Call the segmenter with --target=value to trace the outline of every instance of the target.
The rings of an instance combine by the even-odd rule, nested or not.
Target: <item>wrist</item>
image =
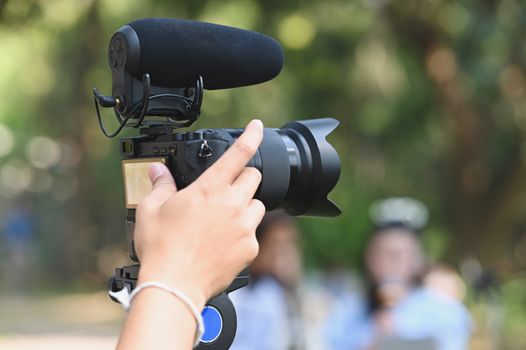
[[[171,287],[176,288],[186,294],[199,310],[203,309],[207,300],[206,293],[205,291],[194,278],[185,277],[166,269],[160,268],[153,269],[148,266],[142,265],[139,272],[138,285],[147,282],[154,281],[163,283]]]

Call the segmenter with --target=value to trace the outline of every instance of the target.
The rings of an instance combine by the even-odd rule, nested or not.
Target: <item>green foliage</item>
[[[523,335],[523,332],[520,326],[522,324],[526,321],[526,299],[524,295],[524,289],[526,285],[523,275],[519,278],[508,281],[503,285],[501,292],[501,300],[503,301],[503,305],[493,305],[494,311],[500,312],[504,314],[503,331],[505,340],[506,348],[511,349],[518,349],[523,348],[526,344],[526,340]],[[489,321],[492,321],[490,317]]]
[[[524,219],[526,102],[524,19],[526,7],[522,1],[510,0],[484,2],[435,0],[431,1],[332,0],[299,2],[293,1],[128,1],[124,4],[108,0],[53,1],[5,0],[0,1],[0,123],[11,135],[0,140],[0,217],[5,217],[11,209],[29,204],[37,219],[36,237],[42,278],[65,279],[108,275],[99,253],[108,247],[125,247],[122,189],[116,141],[106,140],[98,130],[90,92],[95,85],[108,93],[111,79],[106,60],[107,43],[112,33],[120,26],[139,17],[167,16],[206,20],[260,31],[278,38],[286,48],[286,63],[282,74],[271,83],[229,91],[212,91],[205,94],[203,115],[195,127],[239,127],[256,115],[269,126],[277,127],[289,120],[325,116],[340,118],[341,125],[331,138],[342,158],[342,178],[332,196],[345,212],[339,219],[302,219],[306,257],[309,266],[358,265],[371,223],[368,214],[370,204],[378,198],[403,195],[422,199],[430,209],[431,217],[426,243],[434,259],[447,258],[454,262],[470,254],[497,270],[510,270],[506,249],[510,234]],[[42,167],[31,160],[30,143],[39,135],[61,150],[59,159]]]
[[[34,256],[35,267],[27,277],[43,287],[61,282],[72,287],[80,280],[83,286],[92,281],[101,285],[126,250],[123,198],[117,140],[107,141],[98,130],[90,90],[95,86],[109,93],[111,78],[106,57],[107,44],[112,33],[123,24],[140,17],[168,16],[204,20],[260,31],[277,38],[286,48],[286,64],[279,78],[265,84],[233,90],[206,92],[202,117],[194,127],[240,127],[256,115],[268,126],[279,127],[288,120],[327,116],[337,117],[342,124],[330,138],[342,157],[342,177],[331,197],[342,207],[343,215],[336,219],[301,219],[307,265],[317,268],[336,266],[358,267],[371,225],[368,208],[375,199],[392,196],[412,196],[427,203],[431,216],[424,242],[433,260],[445,259],[454,263],[473,255],[487,267],[512,277],[515,269],[510,258],[510,237],[525,220],[526,166],[526,109],[525,42],[526,3],[518,0],[483,1],[461,0],[394,1],[374,0],[343,1],[209,0],[180,1],[158,0],[117,2],[108,0],[0,0],[0,226],[14,210],[30,210],[35,219]],[[506,317],[504,321],[509,348],[524,346],[521,326],[524,322],[524,283],[520,276],[504,284],[502,295]],[[4,239],[0,233],[0,262],[10,255]]]

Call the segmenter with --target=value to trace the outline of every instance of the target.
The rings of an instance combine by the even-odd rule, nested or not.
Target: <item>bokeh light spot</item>
[[[57,165],[60,160],[61,156],[61,149],[58,143],[47,137],[42,136],[38,136],[31,139],[27,145],[26,150],[26,154],[27,158],[32,165],[37,168],[42,169],[47,169]]]
[[[65,0],[55,0],[53,1],[46,1],[42,3],[42,7],[45,20],[55,27],[67,28],[70,27],[77,22],[79,18],[83,15],[88,7],[92,4],[93,0],[79,0],[75,1]]]
[[[279,29],[279,37],[282,44],[289,49],[303,49],[310,45],[316,33],[316,30],[312,22],[304,16],[297,14],[292,14],[284,19],[280,24]]]
[[[80,146],[77,141],[69,137],[60,140],[61,152],[61,156],[60,165],[67,168],[71,167],[75,167],[79,165],[83,157],[83,155],[81,151]]]
[[[14,197],[18,195],[29,188],[33,177],[32,169],[26,162],[20,159],[12,159],[5,164],[0,169],[0,182],[2,189],[1,194],[8,197]]]
[[[13,149],[15,144],[13,135],[10,129],[6,126],[0,123],[0,157],[2,157],[8,155]]]
[[[258,19],[260,13],[260,9],[257,2],[244,0],[237,0],[235,1],[231,1],[207,2],[203,13],[200,17],[200,20],[219,24],[247,29],[252,29],[255,25]]]
[[[398,94],[403,90],[407,83],[407,77],[397,58],[387,43],[377,38],[370,38],[359,45],[356,49],[356,62],[351,73],[353,76],[355,88],[366,88],[370,91],[379,93],[384,96],[393,96]]]
[[[426,68],[429,75],[436,81],[440,83],[444,83],[450,81],[456,77],[457,71],[457,65],[456,58],[454,52],[450,49],[446,47],[439,47],[431,51],[428,56],[426,62]]]
[[[525,80],[523,72],[521,68],[517,66],[513,65],[512,66],[508,66],[503,69],[499,76],[499,82],[501,90],[504,95],[509,98],[519,98],[523,96],[525,91]]]
[[[463,6],[455,2],[451,2],[442,9],[439,14],[439,20],[443,28],[448,32],[452,34],[458,34],[466,30],[470,24],[471,16],[467,9]]]

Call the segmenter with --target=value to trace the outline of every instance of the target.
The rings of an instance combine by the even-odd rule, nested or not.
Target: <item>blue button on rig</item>
[[[206,343],[211,343],[215,341],[220,335],[222,331],[223,327],[223,320],[221,315],[219,311],[215,307],[211,306],[205,306],[202,312],[203,322],[204,320],[205,332],[201,338],[201,342]]]

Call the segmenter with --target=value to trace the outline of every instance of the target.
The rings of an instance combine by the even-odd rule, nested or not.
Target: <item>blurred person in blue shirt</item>
[[[275,211],[267,214],[256,231],[256,236],[260,246],[258,255],[250,267],[251,280],[248,286],[229,294],[236,308],[238,321],[236,337],[230,349],[237,350],[275,350],[304,349],[300,299],[298,293],[298,288],[302,273],[302,262],[299,244],[299,232],[294,220],[282,211]]]
[[[428,284],[422,283],[426,268],[426,259],[416,230],[401,222],[393,222],[377,227],[372,234],[365,253],[365,269],[367,284],[367,297],[350,294],[340,300],[335,306],[327,321],[326,330],[327,341],[331,349],[360,350],[385,349],[466,350],[471,330],[471,319],[469,313],[456,294],[447,292],[452,290],[448,286],[442,287],[443,276],[435,274]]]

